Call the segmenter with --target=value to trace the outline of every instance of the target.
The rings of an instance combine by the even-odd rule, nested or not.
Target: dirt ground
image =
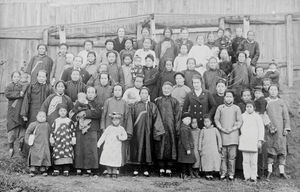
[[[282,85],[282,92],[281,97],[285,99],[288,103],[291,117],[292,131],[288,139],[287,173],[293,177],[289,180],[283,180],[274,176],[270,182],[262,180],[256,184],[243,182],[241,179],[237,179],[233,182],[221,181],[217,180],[213,181],[209,181],[202,179],[183,180],[177,177],[169,178],[150,177],[150,178],[139,177],[135,178],[127,176],[120,177],[116,179],[112,179],[94,176],[94,177],[75,176],[65,177],[61,176],[55,177],[50,176],[46,177],[38,176],[32,178],[28,176],[27,171],[26,161],[17,154],[12,158],[8,158],[8,150],[5,126],[3,122],[0,125],[0,191],[27,192],[41,191],[66,192],[70,191],[75,192],[90,192],[99,191],[103,192],[110,191],[124,192],[139,191],[154,191],[158,192],[163,191],[196,191],[215,192],[219,191],[226,192],[236,191],[243,192],[259,192],[263,191],[270,192],[293,192],[300,191],[300,82],[295,82],[295,87],[288,89]]]

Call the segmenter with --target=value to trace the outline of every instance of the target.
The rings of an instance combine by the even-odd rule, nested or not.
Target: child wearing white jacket
[[[262,145],[262,143],[264,140],[264,126],[263,121],[260,115],[254,111],[255,105],[254,107],[254,102],[250,101],[246,103],[246,111],[242,114],[243,124],[241,128],[241,134],[239,140],[239,145],[238,150],[242,151],[243,159],[243,169],[244,177],[246,181],[249,180],[253,182],[256,182],[257,174],[257,168],[258,150],[260,150]]]
[[[121,115],[122,114],[118,113],[113,112],[115,113],[109,114],[112,119],[112,124],[107,127],[98,141],[97,145],[98,149],[104,142],[103,150],[100,159],[100,164],[103,165],[107,166],[108,175],[111,177],[116,178],[118,173],[117,169],[121,166],[122,162],[122,141],[125,141],[127,138],[127,134],[125,130],[120,124]]]

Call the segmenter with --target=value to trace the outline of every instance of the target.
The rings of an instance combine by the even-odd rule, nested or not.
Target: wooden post
[[[286,46],[287,64],[287,74],[288,86],[291,87],[293,86],[293,51],[293,39],[292,22],[292,15],[287,15],[286,18]]]
[[[64,27],[65,26],[59,26],[58,31],[59,29],[59,33],[60,45],[62,43],[66,43],[66,33]]]
[[[225,18],[223,17],[221,18],[219,18],[219,28],[224,30],[225,28]]]
[[[42,38],[43,36],[43,42],[42,40],[43,44],[48,45],[48,41],[49,37],[48,29],[45,29],[43,32]]]
[[[156,32],[155,21],[154,14],[151,15],[150,25],[151,31],[152,39],[156,41]]]
[[[243,27],[244,37],[247,38],[247,34],[250,29],[250,17],[248,16],[244,16],[243,21]]]

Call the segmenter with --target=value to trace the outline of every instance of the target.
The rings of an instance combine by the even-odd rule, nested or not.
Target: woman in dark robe
[[[95,100],[96,96],[96,89],[90,86],[87,90],[87,98],[89,103],[90,109],[83,111],[85,119],[91,119],[91,123],[89,125],[88,132],[84,133],[80,130],[77,115],[72,116],[72,120],[76,122],[77,126],[76,127],[76,134],[75,157],[75,162],[74,166],[77,170],[78,175],[82,174],[82,170],[85,170],[88,175],[92,175],[92,170],[98,169],[99,165],[99,158],[97,146],[97,142],[99,137],[100,124],[101,112],[99,105],[99,103]]]
[[[178,48],[175,42],[171,39],[172,33],[173,33],[171,28],[165,28],[163,33],[164,37],[164,39],[160,42],[157,45],[155,51],[156,55],[159,60],[159,71],[163,71],[165,68],[164,64],[165,66],[166,59],[170,59],[171,58],[173,62],[175,58],[178,54]]]
[[[59,117],[57,106],[60,104],[66,105],[67,106],[67,110],[68,112],[73,108],[73,104],[69,96],[65,95],[64,92],[66,87],[63,81],[59,81],[55,84],[54,89],[55,87],[55,93],[54,93],[47,97],[47,98],[43,103],[41,107],[41,111],[44,111],[47,115],[47,121],[51,127],[53,123],[54,123],[55,119]]]
[[[28,125],[32,122],[36,121],[36,117],[39,110],[40,111],[41,107],[43,103],[49,95],[53,92],[52,88],[50,84],[46,83],[47,76],[47,72],[43,70],[42,70],[38,72],[37,78],[37,82],[33,84],[30,84],[26,92],[25,93],[22,105],[21,111],[21,115],[25,121],[29,121],[27,123]]]
[[[125,30],[122,26],[121,28],[118,28],[117,32],[117,36],[114,40],[114,50],[118,52],[119,54],[121,51],[121,50],[125,49],[125,40],[126,42],[125,35]]]
[[[37,81],[38,72],[41,70],[45,70],[47,73],[47,83],[50,83],[50,74],[52,71],[53,65],[53,61],[50,57],[46,55],[47,50],[47,46],[44,44],[39,44],[37,47],[38,53],[39,54],[33,57],[32,57],[27,66],[26,71],[30,76],[30,80],[32,84],[36,83]]]
[[[143,171],[144,176],[149,176],[149,166],[153,164],[155,158],[154,151],[154,141],[158,141],[161,140],[161,137],[165,132],[160,114],[156,105],[148,100],[149,96],[149,88],[143,87],[140,91],[141,100],[135,103],[132,108],[132,114],[134,125],[132,138],[130,142],[130,146],[128,163],[135,165],[133,175],[136,176],[139,174],[139,171]]]

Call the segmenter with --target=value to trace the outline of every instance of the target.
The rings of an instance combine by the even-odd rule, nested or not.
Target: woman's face
[[[133,45],[131,40],[126,40],[125,45],[126,50],[127,49],[131,49]]]
[[[61,82],[57,84],[56,87],[56,92],[59,94],[63,94],[65,89],[65,87],[63,83]]]
[[[218,66],[217,60],[213,58],[214,59],[210,59],[209,62],[209,67],[214,70],[217,69],[217,64]]]
[[[109,63],[114,63],[116,60],[116,55],[113,53],[109,53],[107,57]]]
[[[164,36],[167,38],[171,38],[171,32],[168,28],[165,32]]]
[[[208,42],[212,43],[213,41],[214,43],[214,34],[210,33],[208,36]]]
[[[196,90],[200,90],[202,85],[201,82],[201,80],[199,79],[192,79],[194,89]]]
[[[229,56],[227,51],[226,50],[222,50],[220,54],[221,59],[228,59]]]
[[[180,75],[176,75],[175,80],[177,85],[182,85],[180,86],[184,85],[184,78]]]
[[[181,33],[182,40],[183,39],[188,39],[189,35],[189,34],[188,30],[184,29]]]
[[[149,97],[149,94],[147,90],[146,89],[142,89],[140,92],[140,96],[142,101],[147,101]]]
[[[90,87],[87,89],[87,93],[86,96],[87,94],[87,99],[91,101],[93,101],[95,99],[96,95],[96,91],[94,87]]]
[[[106,45],[106,49],[109,50],[113,50],[114,46],[113,42],[107,42]]]
[[[144,50],[145,49],[150,49],[151,47],[151,40],[149,39],[145,39],[143,43]]]
[[[89,54],[87,58],[87,60],[91,63],[95,62],[96,56],[95,58],[94,54]]]
[[[203,45],[204,43],[204,36],[201,35],[197,37],[197,41],[198,45]]]
[[[194,60],[190,59],[189,61],[188,59],[187,68],[190,70],[195,70],[195,68],[196,64]]]
[[[80,57],[75,57],[73,63],[74,67],[78,68],[81,67],[82,63],[82,58]]]
[[[142,33],[142,35],[144,38],[149,37],[150,33],[148,29],[147,28],[143,28]]]
[[[38,50],[38,54],[41,55],[45,55],[46,51],[46,47],[44,46],[39,46]]]
[[[38,82],[43,84],[44,83],[46,82],[47,78],[47,76],[45,72],[40,71],[38,74],[37,79]]]
[[[113,93],[115,97],[119,98],[122,97],[122,87],[120,86],[115,86],[114,89]]]
[[[183,45],[182,45],[180,49],[180,53],[183,54],[187,54],[188,53],[188,49],[187,46]]]
[[[245,58],[245,54],[241,53],[238,55],[238,58],[239,62],[245,62],[246,56]]]
[[[12,77],[12,80],[14,83],[18,83],[19,82],[21,78],[19,73],[15,72]]]
[[[64,56],[67,52],[67,47],[64,45],[62,45],[59,50],[59,52],[63,54]]]
[[[125,29],[123,28],[119,28],[118,31],[118,37],[123,38],[125,35]]]
[[[100,82],[102,86],[106,86],[108,83],[108,74],[101,74],[100,81]]]
[[[272,86],[270,87],[269,88],[269,93],[271,97],[278,97],[278,87],[276,86]]]
[[[74,81],[79,81],[80,77],[80,72],[75,70],[75,72],[74,70],[71,74],[71,79]]]
[[[91,42],[86,42],[84,46],[85,50],[88,51],[92,50],[93,45],[92,44]]]
[[[135,87],[138,89],[140,89],[143,85],[143,78],[139,77],[136,77],[135,81],[134,82]]]

